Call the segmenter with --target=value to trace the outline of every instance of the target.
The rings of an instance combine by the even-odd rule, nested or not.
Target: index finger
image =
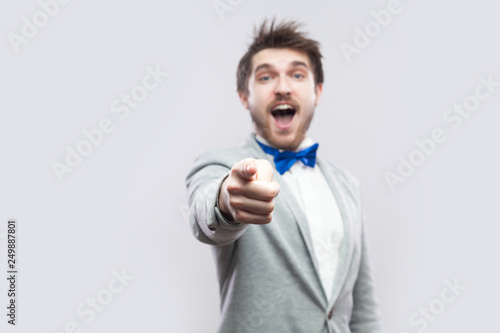
[[[233,166],[232,171],[233,174],[240,178],[244,180],[249,181],[255,180],[255,176],[257,169],[257,165],[255,160],[251,158],[247,158],[242,160]]]

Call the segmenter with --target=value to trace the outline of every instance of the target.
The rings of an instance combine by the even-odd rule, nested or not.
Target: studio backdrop
[[[0,3],[0,109],[0,268],[1,332],[215,332],[220,321],[219,294],[212,249],[194,238],[188,223],[185,178],[196,156],[206,149],[235,146],[245,140],[253,129],[249,113],[241,104],[236,92],[236,68],[252,37],[254,26],[266,18],[299,20],[310,37],[320,42],[325,76],[322,98],[317,108],[308,136],[320,144],[318,155],[348,170],[361,181],[376,291],[387,333],[445,332],[486,332],[496,329],[500,274],[496,261],[499,250],[500,128],[500,45],[498,41],[500,5],[493,1],[409,0],[268,1],[260,0],[131,1],[25,0]]]

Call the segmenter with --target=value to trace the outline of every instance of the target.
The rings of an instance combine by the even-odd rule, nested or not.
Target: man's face
[[[294,151],[305,137],[314,113],[314,108],[318,105],[322,90],[322,83],[315,86],[313,72],[307,55],[302,52],[286,48],[269,48],[260,51],[253,56],[251,73],[248,84],[249,95],[238,93],[242,103],[250,112],[257,133],[277,148]]]

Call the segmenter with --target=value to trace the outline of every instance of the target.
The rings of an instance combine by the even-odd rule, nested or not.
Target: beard
[[[250,110],[251,117],[254,125],[255,132],[266,140],[277,149],[295,151],[306,136],[313,117],[313,112],[311,112],[310,116],[303,120],[303,123],[299,124],[294,124],[294,128],[287,130],[280,130],[275,128],[273,123],[269,119],[268,117],[263,117],[256,114]],[[297,119],[293,120],[297,122]]]

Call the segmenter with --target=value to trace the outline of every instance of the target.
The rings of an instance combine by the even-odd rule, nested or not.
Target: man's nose
[[[280,77],[278,80],[275,92],[277,96],[278,95],[284,95],[282,96],[290,95],[291,93],[291,87],[287,79],[283,77]]]

